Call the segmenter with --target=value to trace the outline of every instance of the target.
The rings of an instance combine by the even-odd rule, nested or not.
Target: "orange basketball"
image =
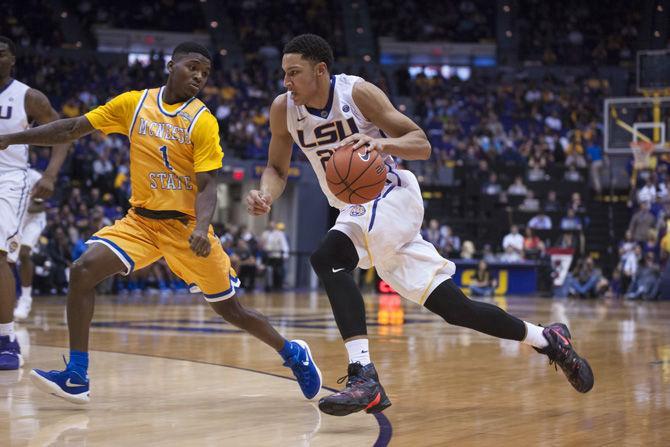
[[[352,143],[336,150],[326,165],[326,178],[330,191],[341,201],[352,204],[363,204],[375,199],[381,192],[386,182],[387,169],[382,157],[376,150],[366,153],[365,146],[354,151]]]

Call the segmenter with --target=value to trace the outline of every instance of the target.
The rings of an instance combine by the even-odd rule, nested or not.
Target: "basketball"
[[[386,179],[387,169],[378,151],[366,152],[365,146],[354,150],[353,143],[336,150],[326,166],[326,178],[330,191],[341,201],[352,204],[363,204],[375,199],[382,192]]]

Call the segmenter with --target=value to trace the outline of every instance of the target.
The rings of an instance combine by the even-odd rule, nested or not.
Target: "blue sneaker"
[[[322,376],[320,371],[313,359],[308,345],[305,341],[299,340],[291,340],[291,343],[298,345],[300,349],[296,355],[287,359],[284,365],[291,368],[293,373],[297,380],[302,392],[307,399],[311,399],[317,395],[321,388],[322,382]]]
[[[53,370],[48,372],[36,369],[33,369],[30,374],[30,378],[35,386],[42,391],[64,399],[72,403],[79,404],[85,404],[90,401],[89,392],[89,382],[88,377],[83,377],[75,371],[66,368],[64,371]]]
[[[0,370],[16,370],[23,366],[24,361],[21,354],[20,347],[17,340],[11,341],[9,336],[0,336]]]

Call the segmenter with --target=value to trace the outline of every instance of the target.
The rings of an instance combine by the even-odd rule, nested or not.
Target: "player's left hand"
[[[359,133],[355,133],[342,140],[336,148],[337,149],[353,143],[353,146],[355,150],[363,146],[366,146],[365,150],[368,153],[374,150],[381,152],[383,152],[383,143],[381,139],[376,139],[364,134]]]
[[[206,257],[210,254],[211,250],[211,245],[208,236],[207,232],[200,230],[194,230],[189,238],[190,248],[196,255],[202,257]]]
[[[0,135],[0,151],[7,149],[7,148],[9,145],[6,140],[6,138],[4,135]]]
[[[31,195],[33,199],[40,199],[42,200],[50,198],[53,195],[55,187],[55,178],[45,175],[43,175],[41,179],[34,185]]]

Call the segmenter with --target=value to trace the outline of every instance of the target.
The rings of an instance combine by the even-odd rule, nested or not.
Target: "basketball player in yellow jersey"
[[[239,281],[210,224],[216,205],[216,171],[221,168],[223,154],[220,147],[218,123],[204,104],[195,97],[205,85],[210,72],[211,58],[207,49],[198,44],[187,42],[177,46],[168,65],[169,76],[165,87],[123,93],[104,105],[80,117],[55,121],[48,125],[22,132],[0,136],[0,150],[11,144],[32,144],[51,145],[69,142],[97,130],[127,135],[130,141],[132,208],[124,218],[98,232],[87,242],[91,246],[72,266],[67,305],[67,313],[70,338],[70,359],[64,371],[31,371],[31,377],[37,388],[75,403],[89,402],[88,357],[89,330],[94,308],[94,288],[101,280],[119,273],[124,275],[147,266],[164,257],[171,269],[194,289],[199,289],[215,311],[233,325],[245,330],[278,351],[295,375],[305,397],[311,400],[321,388],[321,375],[313,360],[308,345],[302,340],[287,341],[268,323],[267,318],[258,312],[242,306],[235,294]]]

